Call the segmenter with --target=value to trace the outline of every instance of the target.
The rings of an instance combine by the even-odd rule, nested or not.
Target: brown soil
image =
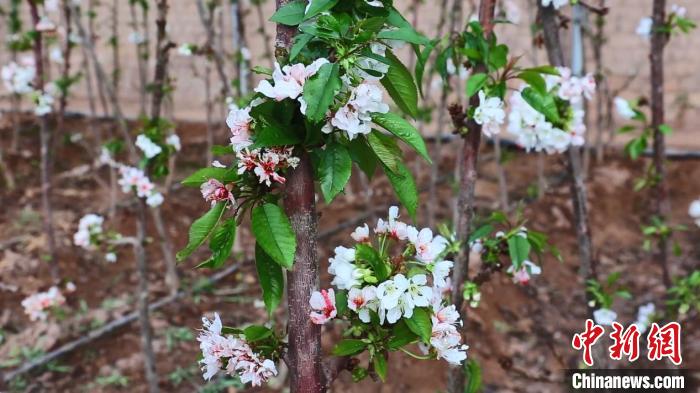
[[[107,211],[109,192],[95,181],[96,176],[109,182],[107,170],[68,175],[72,169],[91,162],[91,152],[61,136],[56,138],[54,202],[58,258],[63,279],[75,282],[78,291],[69,295],[66,315],[43,322],[30,322],[19,304],[25,296],[51,286],[47,266],[42,260],[43,244],[40,221],[40,190],[38,180],[38,131],[29,119],[23,125],[21,151],[8,157],[20,188],[0,194],[0,245],[0,303],[3,307],[0,316],[0,364],[13,360],[12,351],[24,347],[48,351],[85,333],[99,321],[109,321],[132,310],[137,279],[130,249],[120,250],[118,263],[111,264],[72,245],[72,235],[82,214]],[[542,261],[544,273],[527,287],[515,286],[508,277],[498,275],[483,286],[484,301],[478,309],[469,311],[470,358],[477,360],[483,369],[484,391],[503,392],[566,391],[561,370],[577,366],[581,356],[569,345],[573,332],[581,330],[587,313],[582,283],[578,277],[577,248],[568,186],[560,157],[547,157],[546,174],[551,185],[543,199],[531,200],[526,189],[536,183],[535,156],[514,151],[506,165],[511,199],[521,203],[530,228],[549,234],[564,256],[563,264],[548,256]],[[649,216],[649,194],[632,192],[634,180],[643,173],[646,161],[630,162],[611,151],[605,163],[592,165],[588,182],[591,223],[600,275],[623,270],[623,282],[635,296],[631,301],[617,301],[614,307],[625,324],[632,322],[638,306],[653,301],[659,309],[664,295],[660,271],[652,256],[641,249],[640,225]],[[260,296],[253,265],[242,262],[252,253],[249,230],[242,229],[242,253],[228,263],[241,263],[239,271],[191,298],[165,307],[152,315],[162,391],[187,393],[204,384],[195,366],[199,351],[196,340],[168,342],[165,332],[183,326],[195,335],[203,314],[219,310],[227,326],[265,321],[265,312],[252,301]],[[70,366],[64,373],[46,368],[24,376],[20,392],[145,391],[138,328],[134,323],[63,357],[54,366]],[[392,354],[388,384],[367,380],[355,385],[346,372],[334,383],[334,391],[371,392],[433,392],[443,390],[447,366],[439,361],[417,361],[399,353]],[[684,254],[671,260],[675,277],[697,268],[700,257],[700,232],[690,224],[686,211],[688,204],[700,195],[700,185],[690,179],[700,179],[700,164],[696,161],[669,162],[674,221],[688,225],[692,230],[676,235]],[[369,187],[374,191],[369,207],[358,181],[330,207],[321,206],[321,232],[395,199],[385,180],[378,175]],[[185,245],[188,225],[206,209],[196,190],[175,186],[167,197],[163,211],[176,248]],[[204,163],[205,127],[201,124],[180,122],[177,126],[184,148],[178,159],[176,180]],[[477,196],[482,215],[497,207],[498,193],[492,149],[484,147]],[[148,249],[151,300],[166,296],[163,265],[155,229],[148,228],[153,240]],[[693,314],[684,324],[684,366],[691,369],[700,367],[697,320]],[[136,229],[132,211],[121,209],[104,224],[129,236]],[[190,288],[212,272],[193,269],[198,260],[196,256],[179,265],[184,287]],[[440,220],[450,219],[453,190],[449,181],[439,187]],[[348,243],[350,229],[321,242],[322,267],[334,246]],[[85,119],[69,119],[66,129],[74,133],[82,132],[88,147],[95,144]],[[98,383],[98,379],[117,371],[130,380],[127,389]],[[442,174],[452,173],[456,141],[446,145]],[[411,167],[419,170],[419,184],[427,185],[428,167],[411,159]],[[191,369],[192,375],[177,385],[169,375],[178,369]],[[104,140],[111,130],[108,121],[96,124]],[[8,141],[11,130],[5,123],[0,131]],[[325,334],[324,346],[330,349],[333,334]],[[598,361],[613,367],[627,366],[608,362]],[[634,367],[649,365],[639,360]]]

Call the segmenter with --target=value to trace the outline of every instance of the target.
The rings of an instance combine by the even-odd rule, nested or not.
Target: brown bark
[[[65,82],[70,76],[70,72],[72,48],[73,46],[70,41],[70,36],[72,31],[71,22],[71,11],[67,0],[63,0],[63,5],[62,9],[64,17],[65,35],[65,41],[62,50],[63,60],[63,66],[61,70],[61,77]],[[63,125],[64,121],[68,95],[68,88],[67,90],[62,91],[59,100],[59,107],[57,123],[58,123],[57,129],[61,132],[63,129]]]
[[[651,71],[651,125],[653,129],[653,164],[655,180],[653,184],[652,193],[654,197],[654,205],[655,213],[662,222],[666,222],[670,213],[670,203],[668,186],[666,182],[665,153],[665,137],[659,128],[664,122],[664,65],[663,58],[665,46],[668,40],[668,34],[660,30],[665,23],[666,17],[665,10],[666,0],[653,0],[653,31],[651,39],[650,65]],[[658,253],[657,258],[662,270],[664,285],[668,288],[672,286],[668,263],[669,246],[667,237],[658,237]]]
[[[81,34],[83,41],[88,40],[94,47],[96,38],[94,25],[94,21],[96,17],[95,9],[95,5],[99,5],[99,1],[93,0],[88,0],[88,9],[87,16],[88,14],[87,33],[85,34]],[[97,83],[98,95],[101,105],[104,117],[109,116],[109,110],[105,88],[103,83]],[[101,80],[97,68],[97,64],[93,63],[93,67],[95,67],[95,73],[97,76],[98,81]],[[79,15],[77,6],[70,6],[76,16]]]
[[[450,111],[456,130],[462,130],[466,127],[467,132],[463,139],[460,152],[459,185],[459,194],[457,204],[457,210],[456,235],[462,246],[456,258],[452,275],[452,286],[451,299],[457,310],[461,311],[464,324],[461,330],[464,340],[467,335],[468,315],[463,306],[464,300],[462,290],[462,284],[469,279],[469,253],[468,238],[472,228],[472,223],[474,214],[476,181],[478,176],[477,169],[479,148],[481,141],[481,127],[472,119],[466,121],[465,110],[459,105],[454,105]],[[493,21],[495,10],[495,0],[481,0],[479,8],[479,20],[483,27],[485,36],[491,35],[493,28]],[[466,378],[463,366],[450,368],[448,379],[448,393],[464,393]],[[478,96],[474,95],[469,102],[470,106],[478,106]],[[483,72],[483,65],[479,65],[474,72]]]
[[[139,277],[139,284],[137,298],[139,320],[145,371],[147,381],[150,393],[156,393],[159,391],[155,357],[152,344],[153,334],[150,323],[149,314],[148,292],[147,259],[145,247],[146,235],[146,212],[147,208],[143,199],[137,198],[137,205],[136,209],[137,217],[137,227],[136,234],[137,240],[134,246],[137,272]]]
[[[53,225],[53,214],[51,200],[51,192],[52,188],[51,179],[51,142],[52,138],[47,115],[39,116],[40,130],[40,151],[41,159],[40,168],[41,188],[42,192],[41,199],[43,218],[43,229],[46,237],[47,255],[52,279],[56,284],[60,279],[60,275],[55,253],[55,237]],[[38,32],[34,36],[33,52],[36,70],[36,77],[34,81],[34,88],[39,94],[43,94],[44,90],[43,43],[42,34]],[[28,0],[32,22],[35,26],[40,20],[37,4],[33,0]]]
[[[224,59],[220,51],[216,49],[214,45],[215,35],[214,10],[214,6],[207,7],[202,0],[197,0],[197,7],[201,22],[206,32],[206,41],[204,45],[204,49],[214,62],[216,70],[221,82],[221,93],[226,97],[232,96],[232,93],[230,83],[225,71]]]
[[[284,208],[290,219],[292,227],[296,234],[297,245],[294,266],[287,274],[287,296],[289,305],[288,328],[288,344],[287,361],[290,372],[290,392],[295,393],[312,393],[325,391],[322,363],[321,327],[312,323],[309,317],[310,310],[309,299],[311,295],[319,286],[319,264],[317,256],[317,219],[313,170],[309,155],[304,151],[299,151],[301,161],[298,167],[290,172],[287,179],[284,200]],[[296,30],[296,28],[277,24],[275,55],[280,62],[287,58]],[[292,1],[290,0],[275,0],[277,10]]]
[[[571,181],[570,185],[579,250],[580,268],[580,274],[584,280],[596,278],[596,266],[593,257],[591,236],[588,219],[587,196],[587,190],[583,179],[580,148],[570,147],[568,151],[568,159],[567,168]],[[539,6],[540,17],[544,34],[544,41],[550,64],[556,66],[564,66],[564,58],[560,43],[556,11],[552,6],[546,7]],[[586,293],[586,294],[590,301],[590,294]]]

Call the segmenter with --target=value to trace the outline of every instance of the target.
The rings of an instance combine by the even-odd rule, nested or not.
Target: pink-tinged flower
[[[307,66],[300,63],[292,65],[287,65],[281,68],[279,64],[275,62],[275,68],[272,75],[273,81],[263,80],[259,84],[255,91],[275,100],[281,101],[287,98],[296,99],[301,96],[305,82],[319,70],[322,65],[328,63],[328,60],[322,58]]]
[[[352,287],[348,293],[348,308],[358,313],[360,320],[366,323],[370,323],[370,310],[376,310],[377,306],[376,301],[377,300],[376,293],[376,287],[372,286],[368,286],[361,289]]]
[[[268,186],[271,186],[272,181],[282,184],[286,182],[285,178],[281,176],[276,172],[280,163],[280,156],[272,151],[266,151],[258,161],[254,169],[254,173],[258,176],[260,183],[264,183]]]
[[[387,234],[391,237],[397,240],[404,240],[408,238],[410,233],[415,231],[415,229],[402,222],[396,220],[399,215],[399,210],[397,206],[392,206],[389,210],[388,222],[378,218],[377,224],[374,230],[376,234]]]
[[[45,16],[44,15],[36,25],[35,28],[36,31],[41,32],[47,33],[48,32],[52,32],[56,30],[56,25],[47,17]]]
[[[137,196],[141,198],[148,198],[154,192],[155,186],[146,176],[140,180],[136,186]]]
[[[236,152],[240,151],[252,144],[250,129],[252,121],[252,117],[250,115],[250,107],[242,109],[234,109],[229,112],[226,122],[231,131],[232,135],[230,139],[231,144]]]
[[[408,239],[414,246],[416,250],[416,258],[423,263],[430,263],[436,259],[439,254],[443,252],[447,245],[447,240],[440,235],[433,237],[432,229],[424,228],[419,232],[413,231],[409,231]]]
[[[23,300],[21,304],[24,308],[25,313],[29,316],[30,320],[34,321],[39,320],[46,320],[48,315],[47,310],[51,308],[60,306],[65,304],[65,298],[57,287],[53,286],[47,291],[33,294]]]
[[[230,201],[233,205],[235,201],[234,197],[230,190],[222,183],[215,179],[210,179],[204,183],[200,186],[200,190],[205,201],[211,202],[211,205],[214,206],[217,202],[222,201]]]
[[[435,313],[432,319],[434,325],[439,324],[447,324],[452,325],[461,324],[460,320],[460,316],[457,310],[455,305],[443,306],[438,304],[433,306]]]
[[[309,303],[313,310],[310,314],[310,318],[314,324],[324,324],[331,319],[333,319],[337,314],[337,310],[335,304],[335,298],[334,291],[332,288],[327,290],[316,291],[312,293]]]
[[[515,271],[513,264],[507,269],[507,273],[513,274],[513,282],[523,285],[528,284],[532,276],[541,274],[542,271],[541,268],[530,261],[526,260],[523,264],[519,270]]]
[[[359,226],[355,229],[351,235],[351,236],[356,242],[360,242],[360,243],[369,241],[369,228],[367,224],[364,224],[364,226]]]

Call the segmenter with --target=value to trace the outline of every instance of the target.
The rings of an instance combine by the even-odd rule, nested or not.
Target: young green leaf
[[[372,150],[369,146],[365,137],[361,136],[350,141],[348,148],[352,159],[360,168],[365,174],[371,180],[376,170],[377,164],[377,157],[374,155]]]
[[[280,303],[282,299],[284,290],[284,275],[282,267],[278,264],[256,243],[255,252],[255,260],[258,277],[263,293],[263,298],[266,309],[269,316],[273,313]]]
[[[381,39],[392,40],[397,40],[419,45],[430,45],[430,40],[426,37],[416,31],[411,27],[402,27],[397,29],[389,29],[380,31],[377,35],[377,38]]]
[[[329,10],[337,4],[339,0],[313,0],[310,4],[304,16],[304,20],[309,19],[321,13]]]
[[[294,257],[296,249],[296,238],[288,218],[284,212],[278,205],[267,203],[255,207],[252,212],[252,231],[255,236],[257,242],[266,253],[277,263],[286,268],[291,268],[294,262]]]
[[[211,234],[221,219],[228,203],[222,201],[217,203],[205,214],[197,220],[193,222],[189,230],[189,238],[187,246],[176,254],[177,261],[182,261],[194,252],[198,248],[202,245]]]
[[[375,274],[376,278],[380,281],[386,280],[389,276],[390,270],[386,263],[381,258],[378,252],[372,247],[366,244],[361,243],[356,245],[355,249],[356,251],[356,260],[368,262]]]
[[[531,87],[526,87],[521,93],[522,98],[533,108],[544,115],[548,121],[557,124],[560,122],[560,118],[555,101],[554,100],[551,95],[547,94],[544,95],[539,93]]]
[[[418,339],[418,335],[411,330],[406,323],[404,319],[402,319],[393,326],[392,331],[392,336],[388,344],[389,349],[396,350],[399,348],[411,343]]]
[[[313,35],[309,34],[302,33],[295,36],[293,45],[290,51],[290,62],[294,60],[304,48],[314,37]]]
[[[411,317],[412,318],[404,319],[409,329],[419,337],[425,343],[429,343],[432,331],[432,324],[431,320],[430,315],[426,308],[415,308]]]
[[[418,92],[412,76],[410,72],[406,67],[391,51],[387,50],[386,57],[390,63],[389,69],[385,76],[381,81],[382,84],[398,107],[405,113],[414,118],[418,116]]]
[[[373,360],[373,366],[376,373],[380,378],[382,382],[385,382],[387,373],[387,360],[384,354],[380,353],[375,353]]]
[[[424,159],[430,163],[432,163],[423,139],[417,129],[410,123],[398,115],[391,113],[382,114],[380,113],[373,113],[372,118],[373,122],[395,135],[417,151]]]
[[[472,97],[473,95],[477,94],[477,92],[481,90],[486,83],[488,79],[488,75],[484,73],[477,73],[470,76],[466,84],[466,94],[468,98]]]
[[[520,268],[525,260],[527,260],[530,252],[531,246],[527,238],[517,235],[508,238],[507,244],[508,243],[509,254],[513,265],[516,270]]]
[[[425,72],[425,68],[428,63],[428,61],[433,50],[437,44],[438,40],[437,39],[430,42],[423,50],[417,58],[417,60],[414,71],[416,84],[418,88],[420,95],[423,96],[423,77]]]
[[[339,71],[340,67],[338,63],[328,63],[323,65],[315,75],[307,81],[304,86],[303,97],[307,105],[306,116],[311,122],[321,122],[325,117],[327,112],[335,97],[336,92],[341,88],[342,83],[339,76]]]
[[[337,344],[333,349],[333,355],[338,356],[349,356],[357,354],[363,351],[367,347],[367,343],[361,340],[355,339],[344,339]]]
[[[352,167],[352,160],[346,147],[336,142],[333,142],[328,144],[324,150],[319,151],[320,160],[319,165],[319,173],[321,185],[321,190],[324,196],[326,203],[330,203],[334,199],[336,195],[342,191],[350,178]]]
[[[236,222],[235,218],[229,218],[217,227],[211,237],[209,248],[212,252],[211,257],[204,262],[198,265],[197,268],[208,268],[215,269],[220,268],[229,257],[234,243],[236,231]]]
[[[482,391],[482,373],[481,368],[477,362],[471,359],[464,365],[468,382],[468,384],[465,388],[464,393],[477,393]]]
[[[298,0],[287,4],[276,11],[269,20],[273,22],[289,26],[295,26],[301,23],[304,19],[307,2],[302,0]]]
[[[254,342],[263,340],[269,337],[273,334],[272,330],[266,327],[259,325],[251,325],[244,329],[243,328],[243,332],[246,338],[246,341],[250,342]]]
[[[184,179],[181,183],[182,184],[187,187],[199,187],[210,179],[215,179],[224,184],[233,182],[238,179],[238,175],[235,169],[224,168],[208,167],[209,168],[204,168],[197,171],[193,174]]]
[[[397,170],[396,172],[392,172],[385,167],[385,172],[390,181],[391,184],[401,203],[408,211],[411,217],[415,220],[418,203],[418,192],[416,184],[410,171],[402,162],[398,162]]]
[[[522,71],[517,77],[528,83],[529,85],[539,93],[543,95],[547,93],[546,83],[543,77],[538,73],[534,71]]]

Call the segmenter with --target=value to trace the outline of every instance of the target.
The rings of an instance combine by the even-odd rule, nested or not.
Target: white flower
[[[383,5],[381,1],[377,0],[365,0],[368,5],[375,7],[383,7]]]
[[[25,65],[22,65],[12,62],[7,65],[2,67],[1,75],[3,80],[4,86],[11,92],[17,94],[26,94],[32,92],[33,88],[31,85],[36,75],[36,70],[32,62]]]
[[[648,303],[648,304],[640,306],[638,310],[637,317],[635,324],[639,328],[640,333],[644,333],[652,321],[652,318],[655,312],[655,305],[652,303]]]
[[[410,308],[419,307],[428,307],[433,294],[433,289],[427,286],[427,277],[423,274],[418,274],[411,277],[404,297]]]
[[[70,281],[66,284],[65,288],[67,292],[71,293],[76,291],[77,289],[76,285],[71,281]]]
[[[144,36],[140,33],[136,31],[132,31],[128,36],[128,41],[133,44],[138,45],[142,45],[145,41],[145,40]]]
[[[617,111],[620,116],[626,119],[632,119],[636,114],[633,109],[629,102],[623,98],[619,97],[614,97],[614,103]]]
[[[432,229],[424,228],[419,232],[409,230],[408,240],[415,246],[416,252],[416,259],[421,262],[426,263],[430,263],[443,252],[447,245],[447,240],[440,235],[433,237]]]
[[[301,95],[305,82],[319,70],[322,65],[328,63],[328,59],[320,58],[315,61],[309,66],[299,63],[292,65],[287,65],[281,68],[279,64],[275,62],[275,68],[272,75],[273,83],[267,80],[261,81],[255,91],[275,100],[280,101],[287,98],[296,99]]]
[[[450,75],[454,75],[457,71],[455,64],[452,58],[451,57],[447,59],[446,64],[446,72]]]
[[[453,262],[448,260],[443,260],[432,263],[428,266],[428,270],[432,271],[433,283],[436,288],[443,288],[447,286],[447,279],[453,266]]]
[[[142,150],[146,158],[150,159],[156,156],[162,152],[162,148],[157,144],[152,141],[149,137],[144,134],[141,134],[137,136],[135,144],[138,148]]]
[[[245,61],[250,61],[252,57],[250,49],[246,47],[242,47],[240,50],[241,56]]]
[[[365,222],[364,226],[358,226],[351,234],[352,239],[356,241],[357,242],[365,242],[369,241],[369,228],[367,224]]]
[[[376,287],[372,286],[368,286],[361,289],[352,287],[348,293],[348,308],[356,312],[361,321],[368,323],[370,322],[370,310],[375,309],[376,291]]]
[[[603,308],[594,311],[593,314],[595,322],[600,325],[612,325],[612,322],[615,322],[617,318],[617,313],[612,310]]]
[[[193,47],[191,44],[185,43],[178,47],[178,54],[185,57],[189,57],[193,55]]]
[[[164,198],[162,194],[158,192],[156,192],[151,194],[151,195],[147,197],[146,202],[150,207],[157,207],[161,205],[164,201]]]
[[[52,112],[52,106],[54,102],[54,98],[47,92],[43,92],[45,93],[38,94],[35,98],[36,105],[34,111],[37,116],[43,116]]]
[[[653,23],[653,19],[650,17],[645,17],[640,20],[638,25],[636,29],[636,34],[644,38],[650,38],[652,31]]]
[[[223,164],[218,160],[214,160],[212,163],[212,166],[216,168],[227,168],[227,166]]]
[[[49,53],[49,57],[51,61],[57,64],[63,64],[64,60],[62,52],[60,48],[56,46],[55,46],[51,48]]]
[[[387,113],[389,110],[389,106],[383,102],[383,93],[378,87],[370,83],[363,82],[354,89],[347,104],[342,107],[335,113],[330,122],[332,126],[341,130],[346,131],[349,139],[353,139],[360,134],[367,134],[371,132],[371,117],[372,113]],[[332,128],[323,128],[323,132],[332,132]]]
[[[680,6],[676,4],[673,4],[671,7],[671,13],[675,14],[678,17],[684,18],[686,15],[687,11],[685,7]]]
[[[337,315],[337,311],[335,303],[335,298],[334,291],[332,288],[327,290],[323,289],[320,291],[314,291],[311,296],[309,303],[313,311],[310,314],[310,318],[314,324],[324,324],[331,319],[332,319]]]
[[[378,219],[376,226],[374,230],[376,234],[387,234],[393,238],[399,240],[403,240],[408,239],[410,233],[416,232],[415,228],[410,227],[404,223],[396,220],[399,215],[399,210],[397,206],[390,206],[388,220],[387,222],[382,219]]]
[[[391,279],[380,283],[377,288],[377,298],[379,299],[381,307],[386,310],[389,310],[397,306],[400,298],[408,288],[409,282],[403,274],[398,274]]]
[[[695,220],[696,225],[700,227],[700,199],[694,201],[689,205],[688,212],[689,216]]]
[[[174,134],[170,134],[165,140],[165,144],[172,146],[175,150],[176,151],[180,151],[182,146],[181,145],[181,141],[178,135],[173,133]]]
[[[556,9],[558,9],[568,4],[569,4],[569,0],[541,0],[542,6],[546,7],[550,5],[551,4]]]
[[[357,68],[354,72],[363,79],[369,81],[377,81],[383,78],[383,76],[389,71],[389,65],[370,57],[360,57],[357,61]],[[374,42],[370,44],[370,49],[373,54],[384,57],[386,53],[386,45],[378,42]],[[369,70],[381,75],[374,75],[367,72],[364,70]]]
[[[34,293],[20,302],[24,309],[24,311],[29,317],[31,321],[44,320],[48,317],[46,310],[65,304],[65,298],[57,287],[53,286],[48,291],[44,292]]]
[[[482,130],[489,138],[500,132],[500,127],[505,121],[505,116],[504,105],[500,98],[496,97],[491,97],[487,98],[483,90],[478,93],[480,103],[474,113],[474,121],[482,126]]]
[[[117,254],[113,252],[108,252],[110,253],[105,254],[105,260],[110,263],[115,263],[117,260]]]
[[[236,153],[249,146],[253,143],[251,139],[250,130],[252,119],[250,115],[250,107],[242,109],[234,109],[229,112],[226,122],[231,131],[232,135],[230,141]]]

